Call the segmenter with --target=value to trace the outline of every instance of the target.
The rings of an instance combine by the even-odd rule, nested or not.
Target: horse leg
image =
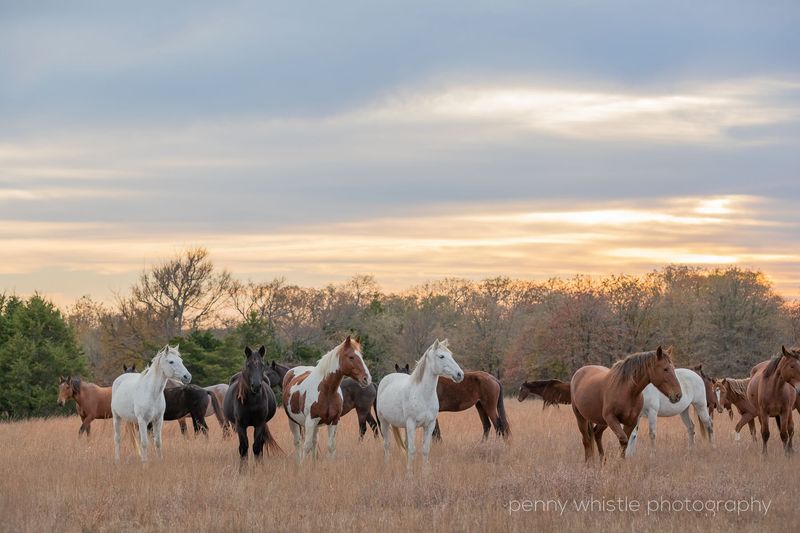
[[[788,447],[787,455],[793,455],[793,442],[794,426],[793,417],[791,408],[787,417]]]
[[[115,414],[112,415],[113,421],[114,434],[115,452],[115,462],[119,463],[120,459],[120,445],[121,441],[122,421],[120,417]]]
[[[253,451],[255,460],[260,462],[265,440],[266,430],[266,423],[259,425],[254,426],[254,434]]]
[[[358,410],[357,411],[359,430],[359,441],[363,440],[364,436],[366,432],[367,424],[367,417],[369,413],[365,413]]]
[[[604,453],[604,449],[602,443],[602,436],[604,431],[606,430],[607,426],[602,424],[597,424],[591,429],[594,434],[594,439],[598,452],[601,464],[603,463],[605,458]]]
[[[161,448],[162,440],[163,418],[159,418],[153,421],[153,436],[156,454],[159,459],[162,459],[162,452]]]
[[[792,454],[791,443],[789,433],[789,427],[791,423],[792,415],[792,410],[790,409],[787,414],[785,413],[778,417],[776,417],[779,427],[781,441],[783,442],[785,454],[788,456]]]
[[[694,424],[691,418],[688,407],[680,415],[683,422],[687,429],[688,441],[688,446],[691,450],[694,444],[694,439],[695,431]]]
[[[302,461],[306,455],[312,454],[312,458],[316,460],[312,447],[316,445],[315,439],[315,435],[316,425],[310,417],[306,419],[305,426],[305,435],[302,453],[300,457],[300,461]]]
[[[746,412],[741,414],[740,420],[737,423],[735,427],[735,440],[740,440],[740,431],[746,423],[749,427],[753,440],[756,441],[757,439],[755,433],[755,413]]]
[[[138,421],[139,430],[140,446],[141,459],[143,463],[147,461],[148,449],[147,451],[148,443],[147,422],[143,418],[139,418]]]
[[[187,429],[187,425],[185,419],[186,418],[180,418],[178,421],[180,427],[181,435],[186,436]]]
[[[336,438],[337,424],[332,424],[328,426],[327,432],[328,434],[328,453],[331,458],[336,458]],[[363,434],[362,432],[361,438],[363,438]]]
[[[707,435],[712,447],[716,448],[715,434],[713,424],[713,410],[710,411],[704,403],[694,407],[701,424],[705,427]]]
[[[769,418],[764,413],[760,412],[758,416],[761,425],[762,445],[762,452],[765,456],[767,453],[767,443],[769,439],[770,435],[769,426]]]
[[[247,459],[248,448],[248,444],[247,427],[237,423],[236,427],[239,440],[240,466],[240,468]]]
[[[378,424],[374,417],[372,416],[371,412],[368,411],[365,418],[366,422],[370,427],[373,432],[374,437],[377,438],[379,434],[379,429]]]
[[[625,453],[627,457],[633,457],[635,454],[635,450],[638,439],[638,435],[639,421],[637,421],[637,424],[629,437],[629,441]]]
[[[416,425],[415,421],[408,419],[406,422],[406,435],[407,457],[407,470],[410,471],[412,470],[413,462],[416,451],[415,448],[415,437]]]
[[[86,433],[87,439],[90,435],[90,431],[91,423],[93,421],[93,417],[89,416],[86,416],[83,420],[81,427],[79,431],[79,435],[84,432]]]
[[[577,409],[573,405],[573,410],[579,430],[581,434],[585,455],[585,462],[593,461],[594,454],[594,450],[592,430],[591,424],[579,413]]]
[[[429,462],[429,458],[431,443],[432,436],[435,425],[429,423],[424,427],[423,438],[423,464],[428,466]]]
[[[492,426],[491,422],[486,410],[483,406],[480,401],[475,404],[475,407],[479,415],[483,428],[483,440],[488,439],[490,430]],[[495,418],[491,420],[497,420]],[[498,429],[498,434],[499,432],[499,426]]]
[[[624,458],[629,440],[629,436],[632,432],[635,426],[627,426],[624,428],[614,413],[608,412],[610,413],[604,413],[604,418],[607,425],[618,438],[621,449],[621,456]]]
[[[657,413],[653,409],[649,409],[647,413],[648,426],[649,430],[649,437],[652,445],[654,448],[656,444],[657,428]]]
[[[311,435],[312,441],[312,458],[315,463],[318,460],[319,454],[318,442],[319,426],[318,424],[314,424]]]
[[[384,443],[384,455],[385,463],[389,458],[390,438],[389,434],[391,430],[389,423],[386,421],[381,419],[380,424],[380,430],[383,437]]]
[[[299,463],[302,459],[302,451],[301,440],[302,442],[301,428],[298,424],[291,420],[290,419],[289,424],[291,432],[292,432],[296,458]]]

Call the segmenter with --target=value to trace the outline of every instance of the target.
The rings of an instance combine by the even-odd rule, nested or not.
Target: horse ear
[[[244,350],[245,355],[249,358],[252,354],[252,351],[250,347],[248,346],[246,346]]]
[[[344,346],[347,347],[349,347],[351,343],[351,337],[352,336],[348,335],[345,340],[344,342]]]
[[[66,382],[66,378],[63,376],[59,376],[59,383],[63,383]]]
[[[437,350],[439,348],[440,344],[440,342],[438,338],[435,341],[433,346],[434,350]]]
[[[658,346],[656,352],[657,357],[658,359],[662,359],[664,356],[664,354],[661,346]]]
[[[703,366],[702,364],[696,364],[692,369],[699,372],[700,371],[702,370]]]
[[[271,363],[271,368],[275,370],[277,370],[276,366],[276,362],[273,360]]]
[[[361,339],[360,335],[357,335],[355,339],[355,342],[359,344],[361,344]]]
[[[133,372],[137,371],[136,370],[136,365],[135,363],[131,366],[130,370]]]
[[[396,362],[394,366],[395,367],[395,371],[399,373],[401,370],[400,371],[400,367]]]
[[[261,345],[258,351],[259,354],[262,359],[265,356],[266,352],[265,346],[263,345]]]
[[[407,363],[406,362],[405,369],[408,373],[410,370],[410,365]]]

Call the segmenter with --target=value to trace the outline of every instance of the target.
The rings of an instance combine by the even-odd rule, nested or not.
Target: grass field
[[[445,442],[434,446],[429,471],[418,464],[413,476],[406,476],[404,460],[395,446],[390,464],[384,465],[382,443],[369,437],[359,444],[354,413],[344,417],[338,436],[338,458],[299,465],[290,457],[271,457],[239,474],[236,441],[222,441],[220,429],[212,419],[210,438],[182,438],[175,422],[165,425],[164,459],[142,466],[126,441],[120,466],[113,462],[113,429],[110,421],[94,421],[91,440],[78,439],[78,417],[0,424],[0,528],[9,531],[104,531],[157,530],[236,531],[344,531],[378,530],[495,531],[522,530],[627,531],[794,530],[800,520],[799,458],[785,459],[775,430],[766,460],[747,435],[740,443],[732,440],[732,423],[726,416],[716,416],[717,450],[701,439],[693,451],[686,450],[685,431],[678,417],[660,420],[658,451],[653,453],[644,429],[636,458],[623,461],[617,457],[618,446],[608,430],[604,438],[610,458],[604,466],[585,467],[579,436],[570,407],[542,411],[540,401],[506,401],[514,436],[508,445],[496,439],[481,443],[477,412],[445,413],[440,418]],[[270,425],[284,451],[292,452],[285,413],[280,410]],[[599,500],[627,498],[640,504],[640,510],[599,510]],[[703,511],[669,509],[665,503],[688,500],[690,508],[702,505]],[[590,498],[596,499],[593,511],[575,509]],[[754,499],[771,503],[767,511],[751,505]]]

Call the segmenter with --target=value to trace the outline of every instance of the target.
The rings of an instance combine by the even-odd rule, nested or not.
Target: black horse
[[[370,410],[374,408],[377,395],[377,385],[373,383],[367,387],[363,387],[355,380],[346,376],[341,382],[340,387],[343,398],[341,417],[355,408],[358,418],[360,439],[363,439],[368,423],[376,439],[379,434],[378,425]],[[272,385],[282,390],[283,378],[291,367],[273,362],[266,368],[266,375]]]
[[[270,433],[267,423],[275,415],[277,404],[275,396],[270,387],[270,383],[265,374],[265,365],[264,361],[265,347],[261,346],[258,352],[254,352],[247,346],[244,351],[246,356],[241,372],[231,378],[230,386],[225,396],[223,404],[225,417],[236,429],[239,439],[239,450],[242,466],[247,459],[248,445],[247,427],[254,426],[254,435],[253,452],[256,459],[260,460],[263,449],[266,444],[268,454],[272,450],[282,451]]]
[[[186,385],[174,380],[169,380],[164,390],[165,405],[164,421],[178,421],[182,434],[186,435],[187,427],[184,417],[191,416],[195,434],[201,432],[207,436],[208,432],[208,427],[205,421],[205,416],[210,401],[214,413],[224,433],[226,429],[221,406],[213,393],[193,384]],[[123,364],[124,373],[133,373],[137,370],[135,364],[130,367]],[[148,424],[148,429],[152,429],[152,424]]]

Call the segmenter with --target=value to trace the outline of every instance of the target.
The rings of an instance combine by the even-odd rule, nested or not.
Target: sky
[[[800,298],[800,4],[793,1],[620,2],[540,1],[434,2],[135,2],[0,2],[0,291],[25,295],[38,291],[65,305],[83,295],[110,302],[147,268],[191,246],[207,246],[215,263],[243,279],[266,280],[281,276],[293,283],[315,286],[372,273],[386,290],[397,290],[450,275],[478,279],[500,275],[536,279],[579,274],[642,273],[672,263],[714,267],[736,265],[763,270],[785,297]]]

